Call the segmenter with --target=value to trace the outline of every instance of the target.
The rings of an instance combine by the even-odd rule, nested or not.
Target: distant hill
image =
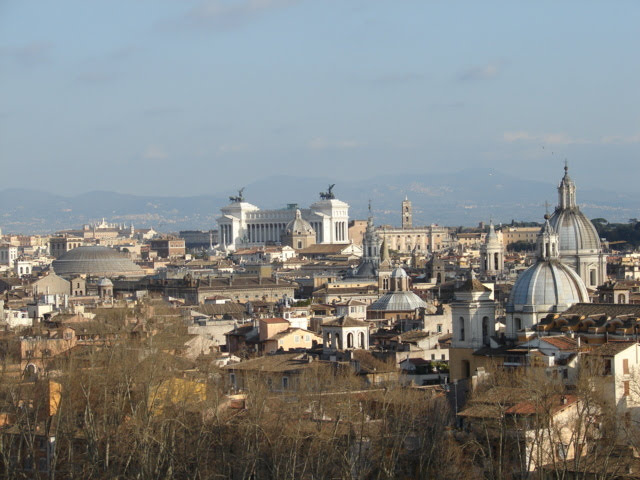
[[[287,176],[272,176],[247,185],[238,182],[238,188],[245,186],[244,196],[246,200],[263,208],[281,208],[290,203],[297,203],[304,209],[318,199],[318,193],[325,190],[329,184],[336,183],[334,190],[336,197],[350,204],[350,218],[367,218],[367,201],[371,200],[376,223],[396,225],[400,223],[400,205],[406,194],[413,203],[415,225],[431,224],[471,226],[491,218],[497,223],[514,220],[539,221],[545,212],[544,202],[548,201],[552,210],[557,202],[556,185],[508,176],[492,170],[479,168],[466,170],[453,174],[379,176],[365,180],[348,180]],[[228,196],[237,194],[234,190],[207,195],[183,197],[160,196],[144,196],[98,191],[67,197],[36,190],[16,189],[0,190],[0,228],[6,233],[46,233],[68,228],[74,228],[104,218],[111,222],[133,223],[137,227],[153,227],[161,231],[176,231],[188,229],[208,229],[215,225],[221,207],[228,204]],[[639,217],[640,194],[636,192],[616,192],[604,190],[582,190],[578,184],[578,201],[588,218],[602,217],[611,222],[625,222],[630,218]]]

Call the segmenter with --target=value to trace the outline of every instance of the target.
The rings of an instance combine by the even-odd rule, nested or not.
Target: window
[[[629,396],[630,392],[630,382],[628,381],[623,381],[623,396]]]
[[[437,334],[438,333],[442,333],[442,324],[438,324],[436,327]]]
[[[310,341],[310,337],[309,335],[305,335],[305,341],[308,342]]]
[[[465,318],[461,317],[459,319],[459,339],[460,341],[464,341],[465,339],[465,326],[464,319]]]
[[[435,360],[435,354],[431,354],[431,360]]]
[[[295,343],[299,343],[300,341],[300,337],[299,335],[295,335],[294,337],[294,341]]]
[[[568,448],[569,446],[566,444],[560,442],[557,444],[557,448],[558,456],[561,460],[565,460],[567,458]]]
[[[286,390],[287,389],[289,388],[289,381],[288,377],[284,376],[282,378],[282,388]]]
[[[611,359],[606,359],[605,358],[604,363],[603,375],[611,375],[612,367],[612,363]]]
[[[514,330],[517,331],[521,330],[522,328],[522,323],[520,318],[515,318],[514,321]]]
[[[629,360],[627,359],[623,359],[623,374],[629,374]]]
[[[488,344],[489,342],[489,319],[486,315],[482,320],[482,333],[483,343]]]
[[[445,354],[442,354],[441,356],[441,360],[443,360],[444,362],[445,358]]]

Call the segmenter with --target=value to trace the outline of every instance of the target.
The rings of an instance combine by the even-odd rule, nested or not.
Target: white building
[[[33,266],[31,261],[29,260],[16,259],[14,262],[14,273],[19,277],[27,276],[31,275]]]
[[[219,234],[219,244],[230,250],[261,245],[279,243],[287,225],[296,218],[296,208],[291,208],[271,210],[262,210],[258,207],[245,201],[241,193],[236,197],[230,197],[231,204],[221,209],[221,216],[217,219]],[[322,194],[322,199],[312,204],[309,209],[300,209],[301,217],[311,225],[316,233],[316,243],[323,244],[349,244],[348,227],[349,217],[348,212],[349,208],[348,204],[334,198],[333,193],[329,192]]]
[[[2,244],[0,247],[0,265],[13,266],[14,262],[18,257],[18,247],[8,244]]]
[[[485,277],[494,277],[502,273],[504,269],[504,247],[497,234],[494,227],[493,222],[490,222],[489,232],[485,238],[485,242],[481,245],[480,252],[481,261],[480,268],[481,274]]]

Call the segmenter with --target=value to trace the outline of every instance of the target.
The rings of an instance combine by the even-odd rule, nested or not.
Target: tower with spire
[[[576,188],[575,184],[568,174],[568,165],[565,160],[565,164],[564,171],[565,173],[562,179],[558,188],[559,198],[559,202],[558,209],[574,209],[577,207],[576,200]]]
[[[504,248],[497,234],[492,219],[489,226],[489,231],[480,250],[480,261],[481,259],[480,270],[481,274],[484,278],[495,277],[502,273],[504,266]]]
[[[353,278],[366,278],[372,280],[377,278],[381,252],[382,248],[382,242],[373,222],[373,216],[371,208],[371,204],[369,201],[369,215],[366,228],[363,237],[362,249],[363,253],[362,257],[358,266],[346,276]]]
[[[563,177],[558,187],[558,205],[549,219],[550,224],[559,236],[558,247],[558,252],[560,260],[568,265],[578,273],[588,288],[595,289],[606,281],[606,258],[602,251],[601,242],[597,231],[592,223],[581,211],[577,203],[576,192],[576,185],[568,173],[568,166],[565,162]]]

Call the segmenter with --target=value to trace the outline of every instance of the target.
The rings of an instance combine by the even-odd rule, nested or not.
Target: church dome
[[[63,276],[79,275],[83,274],[90,275],[110,276],[129,275],[142,275],[142,269],[123,254],[113,249],[102,246],[81,246],[67,252],[57,259],[52,262],[52,266],[56,274]]]
[[[575,184],[568,174],[568,166],[565,164],[565,173],[558,188],[559,200],[558,206],[549,220],[550,223],[559,236],[559,247],[560,255],[567,255],[587,251],[594,251],[589,253],[595,253],[599,251],[601,247],[599,236],[594,226],[580,210],[576,201],[576,188]]]
[[[392,272],[390,276],[390,278],[404,278],[408,277],[408,275],[404,269],[400,267],[396,267]]]
[[[549,260],[547,261],[539,261],[524,272],[518,277],[509,297],[506,307],[508,312],[531,312],[562,311],[576,303],[589,302],[589,296],[583,281],[573,269],[558,260]]]
[[[369,306],[367,310],[376,311],[415,311],[416,309],[423,308],[428,309],[428,306],[424,300],[414,293],[410,291],[393,291],[383,295]]]
[[[100,279],[97,285],[99,287],[113,287],[113,283],[108,278],[104,277]]]
[[[584,250],[592,250],[599,251],[601,247],[599,236],[594,226],[586,216],[576,207],[571,209],[557,209],[553,214],[550,219],[551,224],[559,235],[559,249],[561,254],[575,253]]]
[[[377,277],[378,273],[377,269],[373,262],[369,261],[365,261],[360,263],[346,278],[373,278]]]
[[[585,285],[582,279],[575,270],[561,262],[559,258],[559,236],[551,224],[551,218],[545,214],[545,223],[537,237],[538,257],[537,262],[518,277],[511,292],[506,306],[507,312],[527,312],[536,313],[562,311],[576,303],[589,302],[589,296]]]
[[[302,218],[300,210],[296,210],[296,216],[292,221],[288,223],[285,229],[287,235],[315,235],[315,231],[309,222],[308,222]]]

